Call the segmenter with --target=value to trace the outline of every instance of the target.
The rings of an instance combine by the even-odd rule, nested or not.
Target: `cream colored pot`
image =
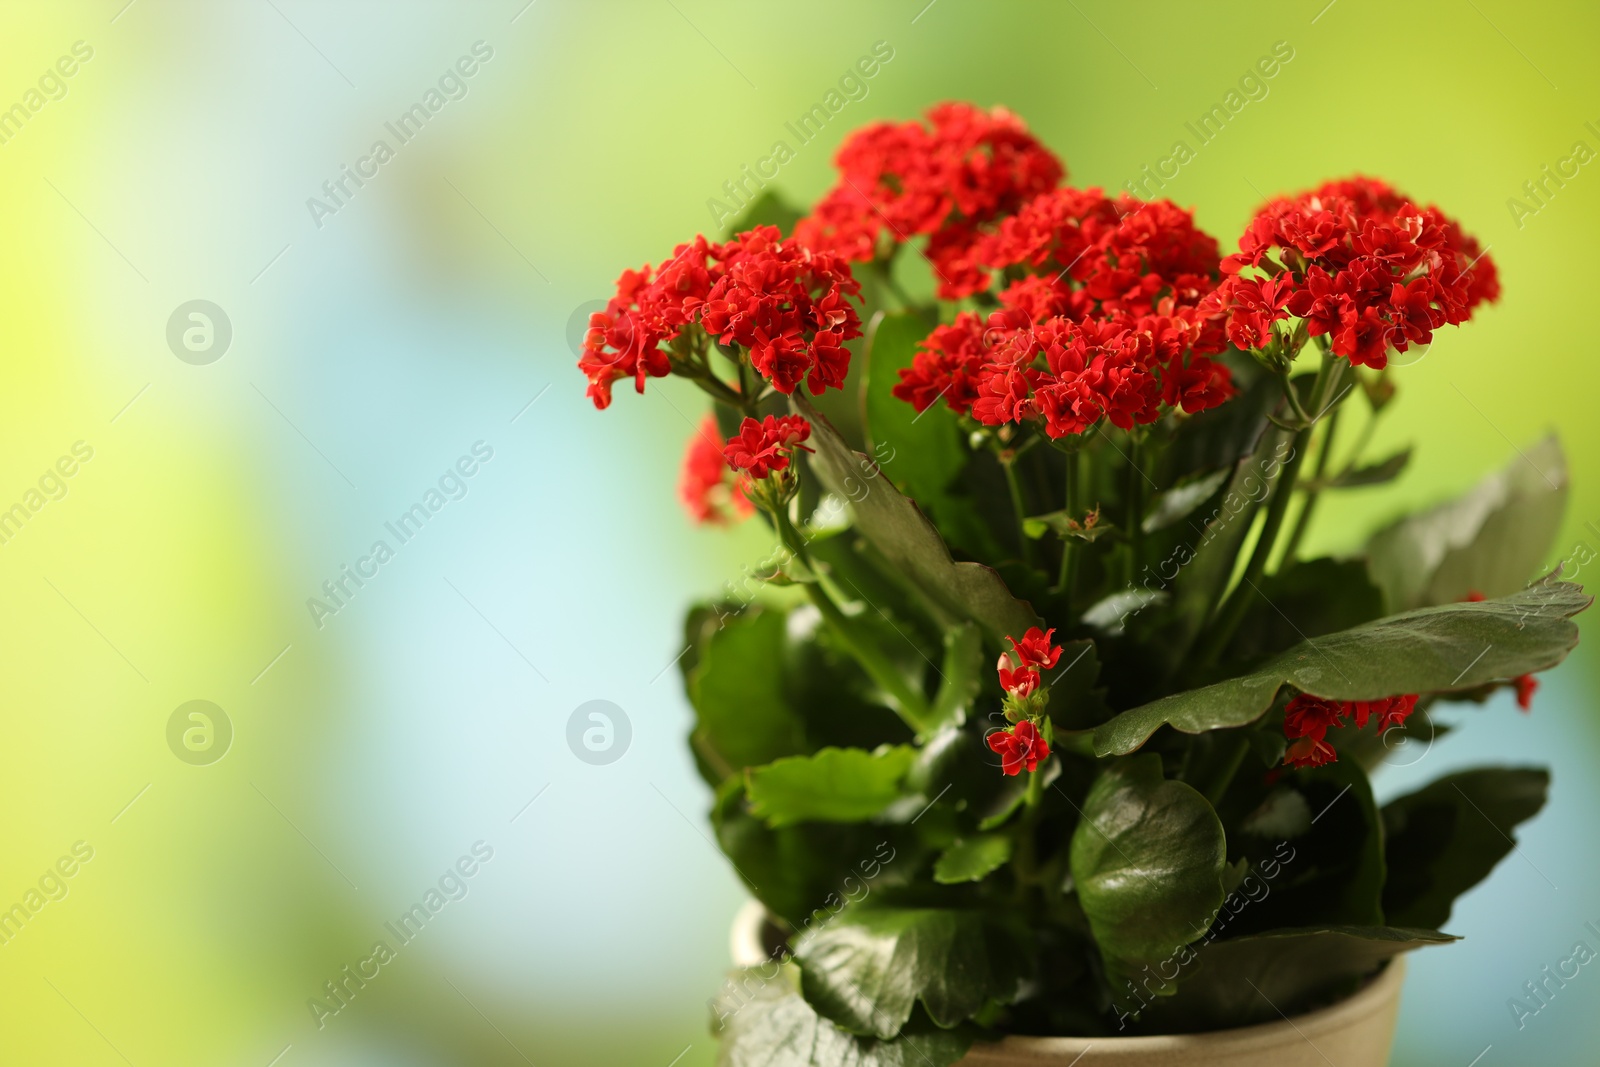
[[[975,1046],[957,1067],[1188,1067],[1386,1067],[1397,1019],[1404,970],[1403,961],[1398,957],[1356,995],[1333,1006],[1274,1023],[1204,1034],[1118,1038],[1008,1037],[998,1042]],[[758,966],[766,956],[761,941],[762,908],[752,902],[735,917],[731,941],[733,959],[737,966]]]

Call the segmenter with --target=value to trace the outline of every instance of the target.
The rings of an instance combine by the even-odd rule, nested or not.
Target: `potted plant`
[[[1414,360],[1439,327],[1459,324],[1500,293],[1494,263],[1453,219],[1373,179],[1353,178],[1264,204],[1229,255],[1178,206],[1065,186],[1062,164],[1009,112],[945,103],[919,122],[867,126],[838,151],[839,182],[803,219],[769,194],[754,200],[730,240],[693,239],[657,266],[624,273],[607,308],[593,317],[580,364],[602,409],[618,381],[680,375],[707,392],[716,410],[690,436],[680,493],[697,521],[724,525],[756,514],[775,534],[774,554],[689,615],[682,669],[696,717],[690,750],[714,795],[716,840],[761,907],[735,930],[741,964],[712,1004],[726,1065],[1093,1063],[1382,1063],[1389,1055],[1402,952],[1446,942],[1451,903],[1511,850],[1513,828],[1541,809],[1549,779],[1537,768],[1486,768],[1454,774],[1379,808],[1368,778],[1406,738],[1413,753],[1435,736],[1434,709],[1511,688],[1526,710],[1536,681],[1575,645],[1583,590],[1556,572],[1534,582],[1562,517],[1566,479],[1560,447],[1546,441],[1461,498],[1392,522],[1351,556],[1306,558],[1304,533],[1346,493],[1396,478],[1409,455],[1368,456],[1370,433],[1395,396],[1395,354]]]

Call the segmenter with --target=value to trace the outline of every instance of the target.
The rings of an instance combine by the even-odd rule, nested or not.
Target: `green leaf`
[[[1191,544],[1179,547],[1170,561],[1179,567],[1172,585],[1173,604],[1167,613],[1170,632],[1161,642],[1174,655],[1181,655],[1191,644],[1225,591],[1257,509],[1272,495],[1284,467],[1293,457],[1294,433],[1270,426],[1261,434],[1252,452],[1239,459],[1216,507],[1205,518],[1204,532]]]
[[[936,1027],[919,1011],[893,1040],[859,1037],[845,1032],[823,1017],[796,991],[784,971],[773,974],[770,966],[733,972],[713,1004],[713,1032],[720,1037],[719,1067],[948,1067],[963,1058],[976,1037],[973,1027],[947,1030]]]
[[[1240,938],[1211,941],[1192,947],[1188,955],[1173,961],[1186,977],[1172,996],[1155,1001],[1139,1021],[1138,1031],[1155,1033],[1246,1026],[1290,1017],[1353,993],[1363,980],[1396,955],[1426,946],[1452,943],[1458,938],[1427,929],[1327,925],[1281,929]]]
[[[1224,830],[1206,798],[1186,784],[1163,779],[1160,757],[1145,754],[1113,763],[1094,783],[1082,805],[1082,817],[1071,839],[1070,867],[1080,903],[1103,955],[1110,961],[1134,964],[1162,959],[1203,934],[1224,897],[1221,880],[1226,858]]]
[[[877,314],[868,327],[863,395],[868,444],[886,476],[925,511],[947,541],[975,558],[995,559],[1002,553],[984,519],[985,511],[957,484],[972,457],[964,442],[956,414],[939,402],[919,414],[912,405],[892,394],[901,370],[911,366],[920,343],[929,335],[929,323],[913,312]]]
[[[747,790],[752,812],[775,828],[808,821],[833,822],[860,822],[875,816],[901,796],[901,784],[916,758],[916,750],[904,745],[884,748],[872,753],[859,749],[824,748],[813,755],[783,758],[768,765],[746,769]]]
[[[721,779],[751,767],[805,751],[804,725],[784,693],[783,674],[777,666],[784,661],[786,613],[768,608],[753,608],[725,619],[723,627],[711,632],[687,677],[688,696],[698,719],[690,740],[703,765],[711,767]]]
[[[927,858],[927,849],[902,828],[872,824],[806,823],[773,829],[749,812],[742,776],[728,779],[718,791],[710,817],[719,845],[751,893],[792,928],[801,928],[817,913],[829,915],[843,907],[847,898],[856,898],[864,881],[874,887],[906,882]]]
[[[1576,645],[1579,630],[1569,619],[1592,603],[1579,586],[1551,576],[1510,596],[1474,603],[1456,603],[1411,611],[1340,632],[1306,640],[1245,675],[1173,695],[1121,713],[1095,730],[1094,749],[1101,756],[1134,752],[1164,724],[1188,734],[1247,725],[1266,713],[1283,685],[1335,700],[1370,700],[1399,694],[1461,691],[1555,666]]]
[[[1356,467],[1325,482],[1324,488],[1354,488],[1382,484],[1395,480],[1408,465],[1412,452],[1409,447],[1377,463]],[[1315,486],[1315,481],[1307,481],[1307,488]]]
[[[875,316],[868,328],[865,403],[868,440],[891,482],[919,502],[942,497],[958,476],[968,457],[952,412],[938,403],[919,415],[911,404],[894,396],[891,389],[899,382],[899,371],[911,367],[919,343],[929,335],[929,324],[916,313],[882,314]]]
[[[979,831],[990,831],[1004,824],[1022,805],[1026,797],[1029,780],[1028,774],[1005,778],[1000,790],[978,824]],[[1048,789],[1063,774],[1063,767],[1060,759],[1053,755],[1035,773],[1042,775],[1041,789]]]
[[[1029,604],[1016,599],[993,569],[973,562],[955,562],[940,535],[918,508],[887,479],[874,461],[850,448],[834,428],[799,391],[790,399],[794,409],[813,424],[811,440],[816,449],[810,463],[826,487],[849,500],[858,531],[876,547],[892,567],[898,567],[936,602],[961,617],[974,620],[998,643],[1007,635],[1022,635],[1029,627],[1043,624]]]
[[[1026,518],[1023,521],[1023,532],[1029,539],[1038,539],[1051,532],[1062,538],[1071,537],[1091,544],[1104,536],[1116,531],[1115,525],[1108,521],[1102,521],[1097,518],[1093,525],[1087,524],[1084,518],[1075,517],[1064,509]]]
[[[1374,581],[1385,593],[1390,611],[1454,602],[1475,591],[1491,597],[1506,595],[1521,587],[1544,563],[1560,527],[1568,491],[1566,459],[1558,441],[1552,436],[1525,451],[1501,471],[1486,478],[1465,496],[1401,520],[1375,534],[1365,551]]]
[[[778,227],[782,235],[786,237],[792,234],[794,225],[805,213],[784,200],[782,196],[773,190],[769,189],[763,191],[753,200],[732,220],[728,223],[725,232],[729,236],[747,231],[759,225],[772,225]]]
[[[1140,525],[1144,532],[1152,533],[1168,527],[1185,518],[1213,496],[1231,476],[1229,470],[1225,468],[1206,473],[1196,474],[1182,480],[1169,489],[1157,494],[1151,499],[1148,510]]]
[[[1259,595],[1252,598],[1249,609],[1228,649],[1228,657],[1237,660],[1251,660],[1283,651],[1299,640],[1315,638],[1375,620],[1384,614],[1383,594],[1370,581],[1364,561],[1323,558],[1294,564],[1259,581]]]
[[[931,708],[928,735],[947,727],[963,725],[980,690],[984,673],[984,662],[981,632],[975,624],[965,623],[947,632],[944,639],[945,648],[940,671],[942,679]]]
[[[1302,923],[1310,916],[1330,925],[1381,926],[1387,920],[1381,904],[1385,878],[1384,828],[1365,771],[1353,760],[1341,759],[1327,766],[1286,776],[1229,838],[1230,852],[1249,862],[1264,890],[1238,908],[1228,907],[1210,934],[1232,938]]]
[[[888,1038],[899,1032],[911,1018],[913,1006],[920,1001],[935,1024],[950,1028],[973,1016],[989,1002],[1010,1003],[1017,997],[1021,981],[1031,974],[1031,947],[1026,939],[983,912],[947,909],[853,908],[843,912],[795,949],[802,969],[802,994],[818,1011],[851,1033]]]
[[[972,836],[958,841],[943,852],[936,863],[934,871],[934,880],[942,884],[950,884],[979,881],[1009,861],[1012,851],[1011,835],[990,833]]]
[[[1482,768],[1452,774],[1384,806],[1382,813],[1388,836],[1387,850],[1390,874],[1384,893],[1384,906],[1392,921],[1409,925],[1441,926],[1448,920],[1455,898],[1478,883],[1515,847],[1511,835],[1513,828],[1537,814],[1545,803],[1549,781],[1548,771],[1534,768]]]

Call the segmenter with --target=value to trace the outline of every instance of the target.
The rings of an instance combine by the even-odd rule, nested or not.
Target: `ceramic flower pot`
[[[1382,1067],[1388,1063],[1397,1018],[1404,971],[1403,959],[1398,957],[1356,994],[1335,1005],[1273,1023],[1201,1034],[1130,1037],[1006,1037],[1000,1042],[975,1045],[957,1067],[1209,1067]],[[763,943],[764,910],[752,902],[735,917],[731,938],[732,957],[737,966],[758,966],[768,955]]]

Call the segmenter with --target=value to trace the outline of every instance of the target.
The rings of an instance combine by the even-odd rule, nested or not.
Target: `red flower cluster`
[[[1369,721],[1376,721],[1381,732],[1403,724],[1415,708],[1418,698],[1415,694],[1394,696],[1377,700],[1341,702],[1301,693],[1290,700],[1285,709],[1285,734],[1291,740],[1285,755],[1285,763],[1297,767],[1315,767],[1337,760],[1336,750],[1324,739],[1328,730],[1352,720],[1358,729],[1365,727]]]
[[[1048,745],[1032,721],[1024,720],[1010,728],[991,732],[986,739],[989,747],[1001,757],[1003,774],[1014,777],[1024,769],[1030,772],[1035,771],[1038,765],[1049,757],[1050,751]]]
[[[1065,174],[1061,162],[1029,133],[1023,121],[1001,107],[988,112],[964,103],[943,103],[926,112],[931,128],[919,122],[873,124],[847,138],[834,159],[841,179],[796,227],[795,239],[812,247],[836,252],[854,262],[874,259],[885,230],[892,245],[920,234],[930,235],[926,253],[940,279],[939,297],[953,300],[983,289],[988,281],[973,259],[973,249],[993,220],[1013,212],[1031,197],[1054,187]]]
[[[977,256],[988,267],[1042,269],[1050,276],[1027,274],[998,294],[1001,309],[984,319],[968,311],[932,332],[893,390],[921,412],[942,396],[952,409],[990,426],[1039,418],[1051,438],[1081,433],[1103,417],[1122,429],[1156,421],[1165,410],[1201,411],[1220,404],[1233,393],[1228,369],[1208,358],[1227,347],[1219,315],[1199,308],[1219,279],[1217,242],[1194,226],[1191,214],[1168,203],[1106,198],[1100,191],[1063,188],[1037,197],[978,244]]]
[[[787,396],[804,379],[813,393],[842,386],[850,360],[844,343],[861,335],[859,316],[848,299],[859,295],[859,285],[841,257],[781,240],[776,227],[759,226],[719,245],[700,237],[678,246],[672,258],[657,267],[624,272],[606,309],[592,315],[579,366],[589,380],[588,395],[599,409],[609,406],[613,382],[632,377],[640,394],[648,377],[663,377],[673,369],[664,345],[676,342],[694,327],[725,345],[740,345],[757,372]],[[681,357],[688,349],[674,346]]]
[[[1433,329],[1467,321],[1476,305],[1499,297],[1496,267],[1456,222],[1432,206],[1419,207],[1383,182],[1359,177],[1330,183],[1296,197],[1271,200],[1253,219],[1240,241],[1240,251],[1222,261],[1227,278],[1214,299],[1227,316],[1228,337],[1241,348],[1261,349],[1273,341],[1273,324],[1293,316],[1303,319],[1309,336],[1329,335],[1332,351],[1356,364],[1379,368],[1387,365],[1388,351],[1431,342]],[[1259,269],[1259,275],[1242,274],[1246,267]]]
[[[1002,653],[996,666],[1002,688],[1014,698],[1023,699],[1033,694],[1039,686],[1041,670],[1053,668],[1059,660],[1063,650],[1052,641],[1053,628],[1044,632],[1032,626],[1021,640],[1007,636],[1013,650],[1011,654]],[[1012,667],[1013,656],[1018,666]]]
[[[744,494],[724,453],[725,443],[721,436],[714,416],[707,415],[688,442],[683,461],[679,485],[680,500],[695,522],[710,525],[726,525],[749,516],[755,507]]]
[[[765,479],[773,472],[787,468],[795,448],[813,451],[800,443],[810,437],[811,425],[800,415],[776,416],[768,415],[761,421],[745,417],[738,433],[729,439],[723,452],[728,464],[736,470],[748,472],[750,478]]]

